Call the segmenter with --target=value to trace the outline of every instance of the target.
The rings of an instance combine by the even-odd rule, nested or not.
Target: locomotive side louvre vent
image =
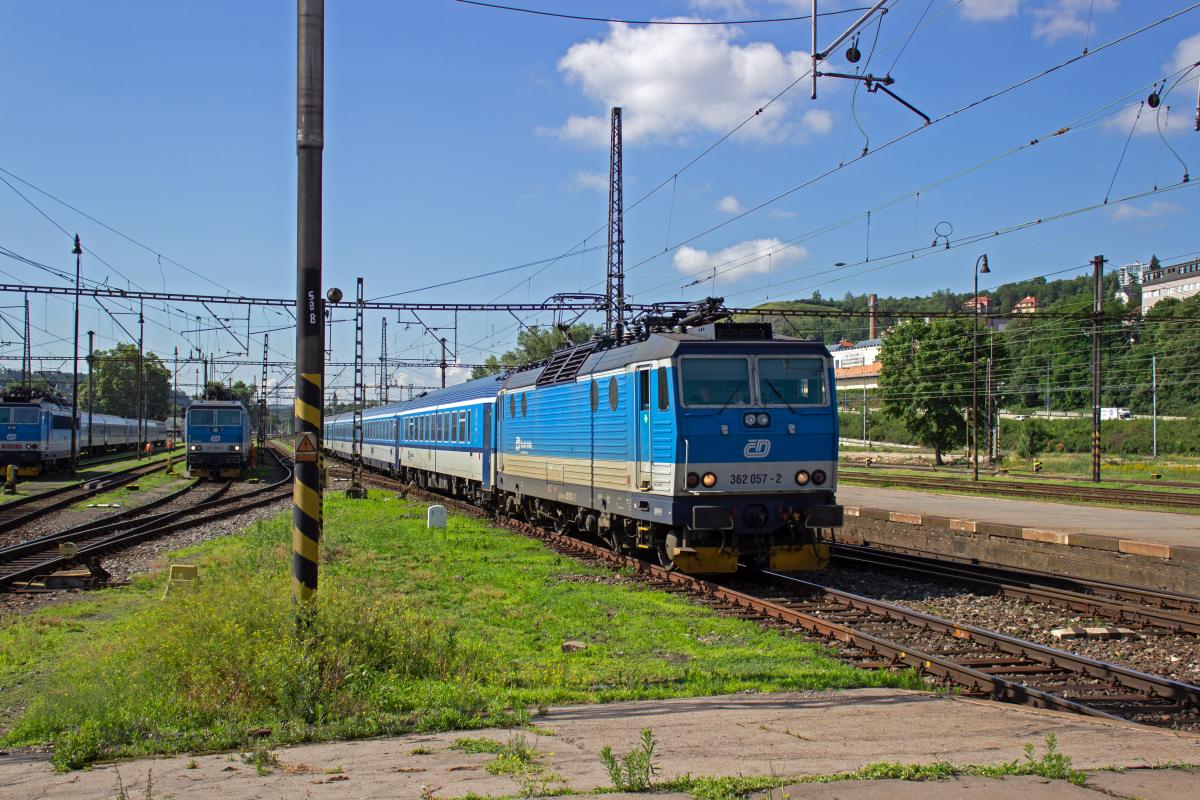
[[[572,348],[565,348],[555,352],[535,381],[535,385],[542,386],[572,381],[588,357],[595,349],[598,342],[590,341]]]

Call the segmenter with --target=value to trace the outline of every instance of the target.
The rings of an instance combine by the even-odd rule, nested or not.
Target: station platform
[[[1200,763],[1200,738],[1192,735],[1017,706],[903,690],[863,689],[856,690],[722,696],[550,708],[528,729],[462,731],[298,746],[274,750],[280,764],[265,776],[236,756],[215,754],[129,761],[64,775],[55,774],[48,764],[0,756],[0,796],[82,800],[111,798],[119,769],[126,796],[141,797],[149,775],[159,797],[220,797],[224,800],[289,797],[330,798],[425,798],[539,796],[568,789],[580,794],[612,788],[598,753],[607,745],[620,757],[637,746],[642,729],[650,729],[656,740],[657,784],[676,778],[736,776],[787,779],[842,774],[881,762],[904,764],[996,765],[1024,759],[1024,745],[1032,745],[1040,758],[1048,735],[1055,735],[1058,752],[1071,758],[1073,769],[1089,770],[1086,787],[1040,777],[927,781],[871,780],[791,785],[763,797],[820,798],[1011,798],[1015,790],[1026,798],[1175,798],[1191,796],[1200,778],[1189,766]],[[554,777],[543,786],[518,775],[488,772],[489,753],[467,753],[453,746],[463,736],[505,742],[523,734],[526,746],[536,748],[542,771]],[[684,792],[647,796],[660,800],[691,797]],[[609,799],[635,795],[602,794]],[[1170,764],[1170,770],[1146,769]]]
[[[1195,594],[1200,586],[1200,515],[1022,500],[933,493],[889,488],[840,486],[837,500],[846,507],[846,523],[841,540],[858,544],[874,543],[910,547],[936,553],[974,558],[1009,566],[1042,570]]]

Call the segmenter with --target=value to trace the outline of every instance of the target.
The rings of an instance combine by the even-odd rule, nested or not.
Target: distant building
[[[975,298],[970,298],[962,303],[962,310],[968,312],[973,312],[978,302],[978,311],[980,315],[987,315],[990,310],[990,299],[988,295],[980,295]]]
[[[847,340],[843,340],[830,348],[835,370],[835,381],[838,392],[856,389],[876,389],[882,365],[879,361],[879,355],[882,345],[882,339],[872,338],[855,343]]]
[[[1142,313],[1144,314],[1160,301],[1169,298],[1182,299],[1200,294],[1200,259],[1166,267],[1161,267],[1144,275],[1142,295]]]
[[[1022,299],[1013,305],[1012,312],[1015,314],[1035,314],[1038,310],[1038,302],[1036,298],[1032,296],[1027,296]]]
[[[1149,269],[1149,265],[1138,261],[1136,261],[1130,264],[1117,267],[1116,272],[1118,279],[1118,285],[1123,288],[1129,287],[1134,284],[1143,284],[1146,273]]]

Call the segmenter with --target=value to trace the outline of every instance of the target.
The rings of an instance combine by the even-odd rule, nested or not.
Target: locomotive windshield
[[[822,359],[791,357],[759,357],[758,362],[759,392],[763,404],[781,404],[789,406],[804,405],[823,405],[826,401],[824,366]]]
[[[196,426],[212,426],[216,425],[227,426],[237,426],[241,424],[241,411],[237,409],[194,409],[189,412],[189,423]]]
[[[39,421],[39,410],[34,407],[29,407],[6,407],[0,408],[0,424],[37,424]]]
[[[713,405],[723,407],[751,404],[751,387],[749,377],[749,361],[744,358],[686,358],[681,358],[681,367],[683,398],[685,404],[691,406]]]

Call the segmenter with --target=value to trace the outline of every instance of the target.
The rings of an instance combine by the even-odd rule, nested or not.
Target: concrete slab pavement
[[[796,784],[749,796],[754,800],[956,800],[964,797],[973,800],[1055,800],[1180,800],[1200,794],[1200,773],[1180,770],[1139,770],[1125,773],[1089,773],[1086,786],[1078,786],[1059,780],[1052,780],[1034,776],[1015,776],[996,779],[970,776],[938,781],[915,782],[899,780],[854,781],[819,784]],[[1115,784],[1098,782],[1108,775],[1128,780],[1118,789],[1110,788]]]
[[[661,779],[683,776],[785,776],[820,775],[854,770],[872,762],[994,764],[1022,757],[1026,742],[1041,748],[1048,733],[1057,736],[1059,751],[1072,757],[1075,768],[1136,767],[1167,763],[1200,764],[1200,738],[1084,717],[916,692],[864,688],[850,691],[728,696],[552,708],[525,737],[539,751],[545,771],[555,776],[540,788],[590,791],[611,785],[598,754],[606,744],[622,755],[635,747],[643,727],[654,731]],[[56,776],[47,763],[18,758],[0,759],[0,797],[38,797],[47,800],[106,800],[114,796],[118,769],[128,797],[140,797],[151,773],[156,797],[220,797],[224,800],[268,798],[451,798],[468,794],[510,796],[528,789],[521,777],[489,774],[485,766],[494,756],[451,749],[458,737],[487,737],[503,742],[515,733],[505,729],[295,746],[276,750],[280,764],[265,776],[233,754],[146,759]]]

